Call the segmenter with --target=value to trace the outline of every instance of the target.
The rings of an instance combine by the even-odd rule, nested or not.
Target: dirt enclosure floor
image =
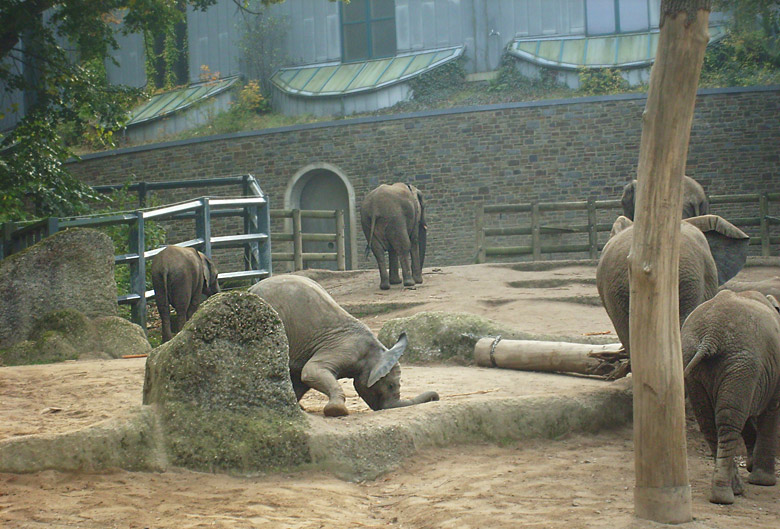
[[[115,471],[99,474],[47,471],[28,474],[0,474],[0,527],[5,528],[337,528],[584,528],[661,527],[633,518],[633,449],[631,427],[621,427],[591,435],[570,434],[554,440],[538,439],[450,446],[423,450],[407,460],[400,467],[370,482],[347,482],[319,470],[239,478],[179,470],[161,473]],[[377,332],[386,320],[426,310],[460,311],[480,314],[526,332],[566,336],[615,331],[597,300],[594,267],[573,265],[546,270],[516,270],[504,266],[477,265],[425,270],[425,283],[412,290],[395,286],[389,291],[379,291],[376,271],[336,273],[310,272],[342,303]],[[140,406],[144,359],[133,359],[0,368],[0,440],[28,435],[68,432],[121,415]],[[731,506],[715,506],[706,501],[713,464],[694,420],[688,420],[688,461],[695,521],[681,527],[712,528],[780,528],[780,487],[747,486],[746,495]],[[402,374],[402,396],[410,396],[427,389],[439,390],[443,402],[497,398],[518,393],[519,372],[470,367],[404,366]],[[572,392],[609,383],[597,379],[540,373],[522,387],[523,393]],[[344,381],[351,416],[327,421],[360,421],[362,417],[381,417],[384,412],[373,414],[356,396],[349,381]],[[757,280],[780,274],[777,267],[749,267],[740,274],[740,279]],[[302,403],[319,422],[325,399],[311,392]]]

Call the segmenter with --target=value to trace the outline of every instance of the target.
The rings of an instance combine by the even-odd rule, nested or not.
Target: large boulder
[[[71,308],[89,318],[118,315],[117,289],[114,277],[114,247],[110,238],[104,234],[90,229],[71,229],[54,234],[28,249],[0,261],[0,348],[5,348],[27,339],[38,321],[47,314]]]
[[[563,341],[582,343],[609,343],[615,339],[599,336],[587,337],[566,337],[535,334],[519,331],[502,324],[474,314],[451,312],[421,312],[412,316],[390,320],[384,324],[378,335],[378,339],[388,348],[393,345],[402,331],[407,333],[409,344],[401,360],[405,363],[446,363],[464,365],[474,364],[474,346],[480,338],[500,335],[505,339],[526,340]]]
[[[307,422],[297,403],[289,374],[288,345],[283,325],[277,313],[257,295],[236,291],[213,296],[206,301],[178,334],[170,341],[155,349],[147,360],[143,397],[144,404],[153,405],[160,416],[169,460],[173,465],[197,470],[246,472],[292,467],[311,461],[306,430]]]
[[[35,322],[27,340],[19,342],[7,348],[0,349],[0,360],[7,366],[55,362],[80,359],[105,359],[120,358],[124,355],[144,354],[150,352],[151,347],[142,328],[118,316],[108,316],[92,319],[88,318],[82,313],[72,308],[47,313]]]

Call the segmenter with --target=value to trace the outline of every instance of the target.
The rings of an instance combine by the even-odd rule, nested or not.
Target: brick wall
[[[479,204],[619,198],[624,185],[636,172],[645,96],[629,95],[496,105],[375,118],[363,118],[228,135],[119,150],[88,156],[70,168],[88,184],[112,184],[135,180],[158,181],[253,173],[271,198],[273,208],[281,208],[287,183],[303,166],[324,162],[338,168],[353,185],[358,208],[365,193],[382,183],[402,181],[416,185],[425,193],[429,233],[426,266],[472,263],[475,252],[474,211]],[[691,137],[687,173],[698,180],[709,194],[720,194],[777,191],[780,183],[780,87],[706,90],[699,93]],[[374,266],[362,257],[365,240],[355,219],[361,267]],[[740,211],[740,216],[757,216],[757,209]],[[780,216],[777,204],[771,214]]]

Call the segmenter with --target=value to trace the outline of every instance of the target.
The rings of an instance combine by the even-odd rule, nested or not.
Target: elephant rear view
[[[153,258],[151,272],[156,301],[162,325],[162,343],[166,342],[181,329],[183,323],[189,320],[199,306],[202,295],[210,296],[220,291],[217,268],[208,257],[194,248],[186,248],[175,246],[168,246]],[[170,306],[178,313],[172,333],[170,315]]]
[[[709,202],[706,194],[702,186],[695,179],[683,174],[682,185],[683,198],[682,203],[682,219],[705,215],[709,214]],[[625,186],[621,199],[621,204],[624,212],[624,216],[633,221],[635,208],[635,199],[637,180],[633,180]]]
[[[367,194],[361,206],[361,223],[367,242],[366,256],[370,248],[376,259],[380,274],[380,289],[387,290],[393,284],[401,283],[398,270],[400,262],[404,286],[413,286],[417,283],[423,283],[422,272],[427,240],[427,228],[424,215],[423,194],[414,186],[402,183],[396,183],[391,185],[383,184]],[[384,252],[388,252],[389,266],[389,277],[384,256]]]

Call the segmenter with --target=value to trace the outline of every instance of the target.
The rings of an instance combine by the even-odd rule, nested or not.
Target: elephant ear
[[[405,351],[408,341],[406,333],[402,332],[396,344],[391,348],[384,351],[378,363],[370,372],[367,384],[369,388],[390,372]]]
[[[776,298],[773,295],[769,294],[771,295],[766,295],[766,297],[769,302],[778,313],[780,313],[780,304]]]
[[[749,236],[728,221],[717,215],[704,215],[685,219],[683,221],[693,225],[704,233],[717,268],[719,285],[722,285],[737,274],[743,267],[746,261],[749,243]]]
[[[633,180],[625,186],[623,192],[621,199],[621,204],[624,212],[624,216],[631,220],[634,218],[635,204],[635,195],[637,180]]]
[[[615,221],[611,230],[610,234],[610,238],[611,238],[633,225],[633,221],[628,218],[624,216],[619,216]]]

